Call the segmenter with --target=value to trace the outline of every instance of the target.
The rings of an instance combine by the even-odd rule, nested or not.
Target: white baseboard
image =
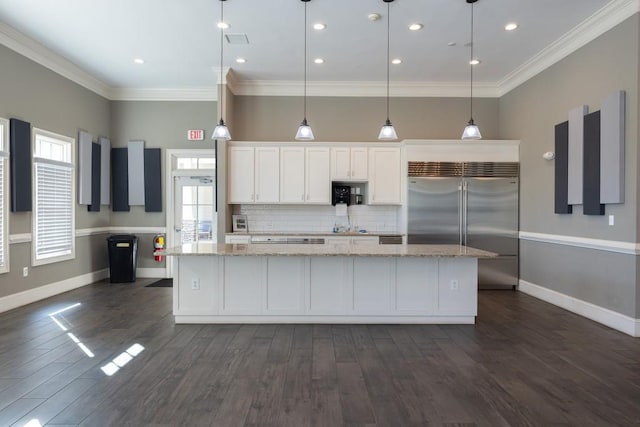
[[[596,305],[523,280],[519,280],[519,291],[527,294],[602,324],[632,336],[635,337],[640,337],[640,319],[636,319],[622,314]]]
[[[166,272],[166,268],[136,268],[136,278],[167,278]]]
[[[0,298],[0,312],[8,311],[21,306],[28,304],[68,291],[90,284],[108,277],[108,269],[98,270],[98,271],[74,277],[14,294]]]

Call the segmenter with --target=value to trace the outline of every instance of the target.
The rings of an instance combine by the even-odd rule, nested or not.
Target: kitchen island
[[[170,248],[160,253],[173,258],[174,268],[173,309],[176,323],[456,323],[474,323],[477,312],[477,258],[494,257],[493,253],[457,245],[299,245],[293,244],[243,245],[199,243]]]

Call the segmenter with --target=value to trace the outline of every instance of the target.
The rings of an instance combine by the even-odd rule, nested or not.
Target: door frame
[[[177,159],[183,157],[197,157],[207,155],[212,155],[215,159],[215,148],[205,149],[200,149],[192,148],[190,149],[167,149],[165,159],[165,187],[166,213],[166,232],[165,236],[166,242],[166,247],[172,247],[177,244],[173,241],[173,231],[175,226],[174,209],[175,196],[174,193],[174,176],[193,176],[194,170],[183,169],[177,169]],[[165,277],[169,278],[173,278],[173,263],[170,258],[165,261]],[[217,186],[215,170],[207,169],[197,170],[204,175],[209,175],[213,177],[215,185]]]

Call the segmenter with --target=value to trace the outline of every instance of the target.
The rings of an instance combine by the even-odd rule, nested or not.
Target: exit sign
[[[188,130],[187,133],[187,139],[191,141],[199,141],[204,140],[204,130],[199,129],[201,130]]]

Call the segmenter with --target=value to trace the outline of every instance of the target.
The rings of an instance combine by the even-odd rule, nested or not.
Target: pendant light
[[[223,119],[224,99],[224,93],[226,89],[223,85],[223,63],[224,29],[224,25],[220,25],[220,95],[219,99],[220,105],[220,121],[216,126],[212,134],[212,139],[227,140],[231,139],[230,133]],[[220,0],[221,18],[221,24],[224,23],[224,0]]]
[[[379,134],[378,139],[381,140],[395,140],[398,138],[395,130],[389,118],[389,89],[390,59],[390,3],[395,0],[383,0],[387,5],[387,69],[386,92],[386,100],[387,118]]]
[[[482,137],[479,129],[477,125],[475,125],[473,118],[473,62],[474,58],[473,54],[474,50],[474,25],[473,4],[478,0],[466,0],[467,4],[471,4],[471,29],[470,60],[470,119],[465,128],[462,135],[462,140],[469,139],[481,139]]]
[[[309,141],[314,140],[313,132],[310,126],[307,121],[306,114],[307,81],[307,3],[311,0],[301,0],[304,4],[304,102],[304,114],[303,119],[297,131],[295,138],[297,140],[304,140]]]

